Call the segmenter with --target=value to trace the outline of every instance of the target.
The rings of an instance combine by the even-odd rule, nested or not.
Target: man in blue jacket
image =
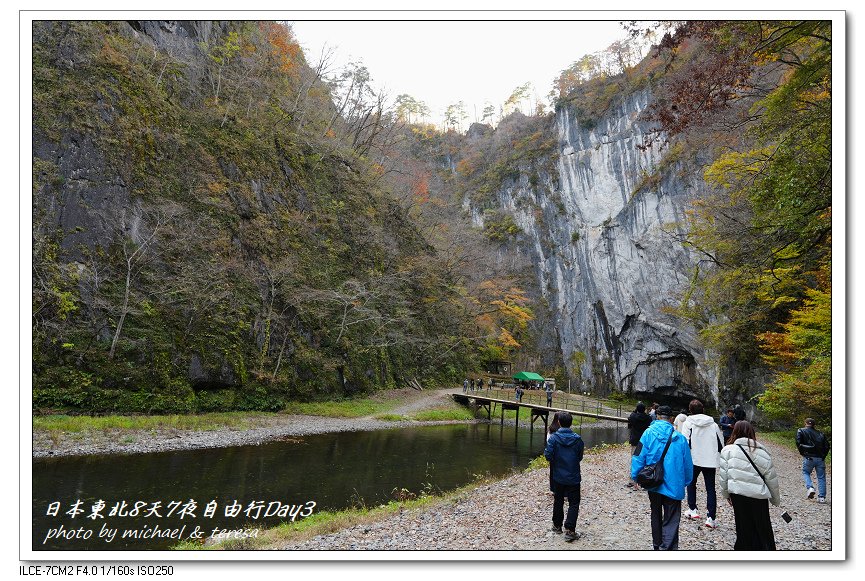
[[[678,546],[681,511],[681,502],[685,495],[685,487],[691,482],[693,475],[693,464],[688,443],[684,436],[675,430],[672,423],[672,410],[668,405],[661,405],[657,411],[657,418],[643,434],[632,458],[631,465],[631,476],[633,480],[644,466],[659,462],[668,441],[670,445],[663,460],[664,480],[659,486],[648,489],[651,511],[651,523],[653,546],[654,550],[676,550]]]
[[[565,540],[569,542],[576,539],[580,536],[576,531],[576,523],[578,516],[580,500],[580,484],[581,480],[580,463],[583,457],[584,443],[580,436],[571,430],[572,416],[566,412],[559,412],[560,428],[549,437],[545,449],[544,454],[552,467],[552,484],[554,496],[552,521],[553,525],[552,530],[557,533],[562,533],[562,524],[565,529]],[[564,498],[568,500],[567,519],[564,514]]]

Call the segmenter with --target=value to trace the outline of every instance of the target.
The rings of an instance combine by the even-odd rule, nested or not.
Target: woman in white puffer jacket
[[[720,455],[719,479],[722,495],[733,506],[735,518],[736,532],[735,550],[775,550],[775,541],[769,513],[768,503],[778,506],[780,502],[778,478],[771,456],[765,448],[756,441],[754,429],[748,421],[743,420],[736,423],[728,445],[723,448]]]

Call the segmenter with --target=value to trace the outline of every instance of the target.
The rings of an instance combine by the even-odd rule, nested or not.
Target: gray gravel
[[[514,475],[492,484],[486,484],[430,508],[407,510],[374,523],[355,526],[339,532],[281,546],[282,550],[581,550],[598,551],[651,550],[651,538],[647,493],[625,488],[631,450],[626,446],[615,446],[600,454],[587,455],[583,463],[582,499],[577,529],[583,536],[570,544],[551,531],[552,497],[548,492],[548,470],[538,470]],[[822,505],[806,498],[801,476],[801,459],[795,451],[768,443],[781,480],[782,507],[771,507],[770,512],[778,550],[831,550],[831,469],[827,469],[829,503]],[[680,528],[680,550],[732,550],[735,539],[734,513],[718,492],[718,529],[704,527],[704,520],[682,520]],[[705,511],[705,492],[701,481],[697,489],[698,509]],[[794,519],[786,524],[779,515],[786,509]]]

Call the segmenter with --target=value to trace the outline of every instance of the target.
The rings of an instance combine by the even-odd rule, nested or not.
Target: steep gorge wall
[[[677,304],[687,285],[696,257],[676,239],[685,223],[685,211],[690,201],[707,190],[700,177],[666,156],[667,148],[655,144],[645,149],[638,148],[649,128],[639,117],[652,98],[646,90],[625,98],[591,128],[580,127],[574,111],[564,106],[556,114],[557,145],[553,160],[557,171],[544,172],[532,179],[523,171],[519,179],[505,184],[496,193],[496,202],[523,230],[522,241],[535,264],[541,292],[552,312],[556,327],[545,332],[556,338],[570,376],[581,382],[584,390],[607,393],[614,389],[635,393],[645,392],[681,401],[697,396],[709,401],[718,401],[718,372],[696,336],[695,330],[666,311]],[[482,226],[485,214],[473,207],[473,221]]]

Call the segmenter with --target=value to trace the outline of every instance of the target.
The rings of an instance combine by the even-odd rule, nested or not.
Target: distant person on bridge
[[[652,540],[654,550],[678,550],[679,528],[681,517],[681,502],[685,495],[685,487],[690,483],[693,476],[693,465],[687,441],[683,435],[675,431],[672,422],[672,409],[664,404],[656,411],[658,419],[654,421],[644,433],[640,440],[637,452],[631,459],[631,476],[633,480],[643,467],[660,461],[663,455],[663,481],[660,485],[647,489],[650,503]]]
[[[469,380],[470,379],[466,378],[463,383],[463,389],[464,393],[467,393],[468,390]]]
[[[571,430],[572,416],[566,412],[558,412],[558,416],[561,427],[549,437],[543,454],[550,463],[552,470],[552,483],[554,495],[552,521],[552,530],[557,533],[562,533],[562,526],[564,525],[565,540],[569,542],[582,536],[576,532],[576,522],[578,517],[580,501],[580,486],[581,480],[580,463],[583,457],[584,443],[580,436]],[[564,501],[566,497],[568,501],[568,509],[566,518],[564,511]]]

